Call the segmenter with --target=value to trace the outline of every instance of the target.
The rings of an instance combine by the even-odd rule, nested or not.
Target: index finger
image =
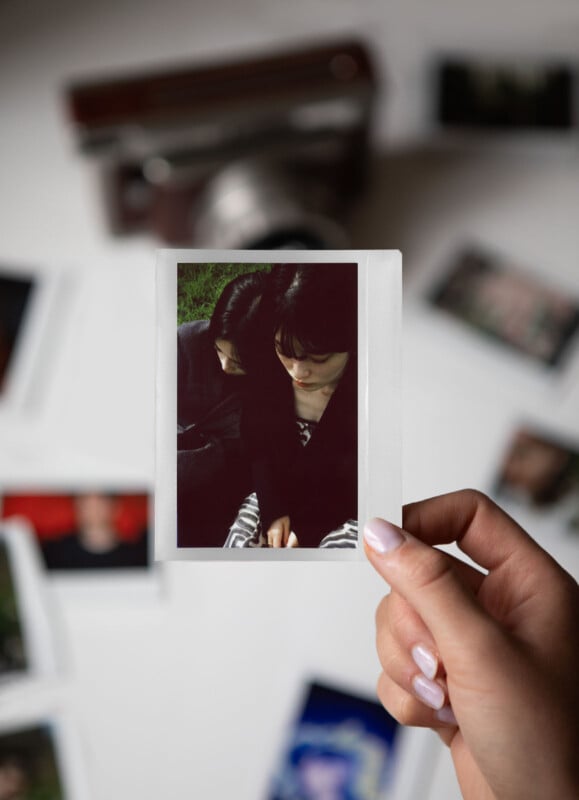
[[[541,554],[542,559],[548,554],[505,512],[484,494],[474,490],[462,490],[406,505],[403,510],[403,528],[417,538],[430,545],[456,543],[460,549],[485,569],[492,571],[507,563],[514,554],[530,556]]]

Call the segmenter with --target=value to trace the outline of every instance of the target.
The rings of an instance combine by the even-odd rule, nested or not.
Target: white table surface
[[[354,214],[352,246],[401,248],[405,261],[403,478],[406,501],[469,485],[487,490],[510,433],[522,418],[536,421],[560,433],[579,437],[579,373],[577,357],[556,381],[442,320],[423,303],[423,292],[455,247],[465,240],[487,244],[579,296],[578,157],[570,143],[437,154],[425,148],[425,63],[439,48],[571,52],[579,22],[579,9],[560,0],[544,8],[537,2],[525,5],[525,25],[500,2],[475,7],[445,0],[435,14],[416,2],[378,3],[251,3],[254,14],[227,3],[157,3],[9,3],[0,3],[0,262],[51,267],[67,277],[68,293],[57,319],[34,410],[15,419],[0,415],[0,481],[11,484],[99,478],[152,485],[154,404],[153,262],[156,242],[144,236],[114,240],[107,235],[91,168],[76,154],[58,94],[64,80],[104,68],[163,64],[263,46],[331,32],[357,32],[367,37],[390,77],[389,100],[379,116],[378,139],[392,150],[377,165],[369,200]],[[304,679],[315,676],[372,693],[378,671],[374,648],[373,613],[385,587],[366,564],[243,564],[172,564],[161,571],[155,586],[120,586],[109,579],[84,590],[59,580],[54,587],[66,646],[66,697],[82,735],[94,799],[204,797],[254,800],[262,795]],[[451,800],[459,795],[449,760],[441,748],[424,800]],[[543,543],[579,576],[579,543],[561,535]]]

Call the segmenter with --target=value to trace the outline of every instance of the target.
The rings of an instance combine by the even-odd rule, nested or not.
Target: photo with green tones
[[[16,587],[16,582],[9,550],[5,542],[0,539],[0,679],[9,676],[26,671],[29,667],[26,650],[22,619]]]
[[[60,775],[54,739],[51,728],[46,725],[33,725],[0,733],[0,800],[66,800]]]

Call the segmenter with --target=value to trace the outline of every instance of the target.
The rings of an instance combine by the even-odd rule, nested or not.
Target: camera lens
[[[288,167],[275,161],[256,159],[231,162],[210,180],[197,206],[194,224],[196,246],[203,247],[241,249],[337,249],[346,247],[346,236],[338,224],[328,216],[325,210],[324,188],[292,176]]]

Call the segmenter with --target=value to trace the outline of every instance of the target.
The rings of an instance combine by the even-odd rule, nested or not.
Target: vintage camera
[[[349,207],[359,196],[365,182],[370,149],[370,128],[377,86],[370,55],[360,43],[350,42],[311,47],[303,50],[188,69],[70,85],[66,97],[82,153],[97,159],[107,214],[112,230],[120,234],[149,230],[169,244],[219,248],[340,247],[348,245],[342,225]]]

